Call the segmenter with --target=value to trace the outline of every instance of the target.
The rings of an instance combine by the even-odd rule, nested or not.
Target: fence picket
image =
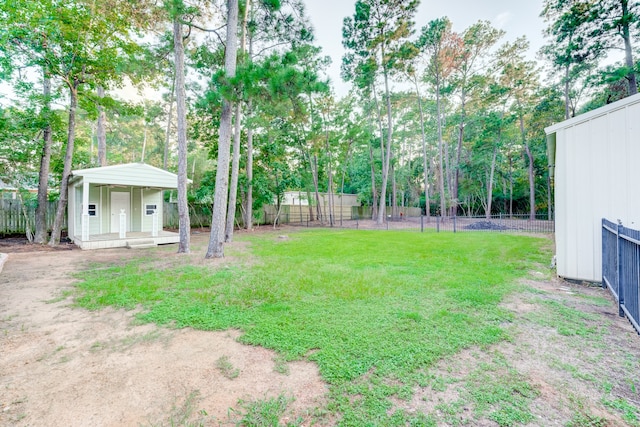
[[[22,211],[22,205],[19,200],[0,200],[0,235],[13,234],[20,234],[26,232],[26,219]],[[51,231],[55,217],[57,202],[49,201],[47,207],[47,227]],[[33,228],[35,221],[35,212],[36,208],[35,204],[27,204],[26,211]],[[63,223],[63,228],[66,228],[66,216]]]
[[[626,317],[639,334],[640,332],[640,230],[631,229],[623,226],[621,222],[617,225],[603,218],[602,223],[602,264],[603,286],[609,289],[618,303],[620,316]]]

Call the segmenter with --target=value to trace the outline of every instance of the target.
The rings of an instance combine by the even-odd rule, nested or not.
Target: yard
[[[75,250],[12,253],[0,276],[0,425],[201,425],[490,426],[640,426],[640,340],[602,288],[557,281],[550,270],[551,242],[547,239],[505,234],[343,230],[286,230],[237,235],[224,260],[203,260],[208,234],[193,235],[192,255],[176,255],[174,245],[143,251],[113,249],[91,252]]]

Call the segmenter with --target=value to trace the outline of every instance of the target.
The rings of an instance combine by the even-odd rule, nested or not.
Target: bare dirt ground
[[[0,240],[0,252],[10,253],[0,277],[0,426],[40,426],[235,425],[242,410],[239,400],[252,401],[283,395],[294,398],[286,415],[291,420],[302,417],[304,426],[312,425],[312,412],[326,405],[328,389],[314,365],[304,361],[288,363],[288,373],[278,373],[276,354],[262,348],[243,345],[237,341],[240,331],[206,332],[187,329],[178,330],[134,323],[134,312],[109,309],[91,312],[72,307],[68,291],[73,289],[74,273],[104,262],[119,263],[142,252],[120,249],[81,251],[70,244],[54,250]],[[516,374],[534,386],[536,396],[531,407],[535,417],[529,424],[540,426],[606,427],[639,425],[614,406],[622,400],[640,409],[640,339],[626,320],[617,316],[617,309],[608,293],[601,288],[551,279],[549,272],[530,272],[525,285],[530,291],[514,295],[503,306],[515,315],[507,325],[511,339],[488,348],[471,348],[438,364],[429,371],[440,384],[416,388],[411,400],[395,400],[394,409],[433,414],[439,426],[498,426],[489,416],[474,416],[469,386],[479,374],[488,372],[497,377]],[[589,335],[559,331],[553,321],[555,303],[589,314],[586,325]],[[204,264],[202,258],[208,235],[204,232],[192,236],[193,255],[181,258],[168,250],[163,261]],[[220,368],[221,361],[228,361],[237,378]],[[296,228],[282,229],[279,233],[295,232]],[[329,426],[335,421],[324,419]],[[232,257],[222,262],[234,262]]]
[[[73,287],[73,273],[90,267],[92,262],[119,261],[141,253],[125,249],[90,251],[42,248],[38,251],[28,251],[28,246],[15,246],[0,276],[0,426],[99,426],[182,425],[186,422],[207,425],[234,425],[240,411],[239,400],[249,402],[283,395],[294,399],[286,416],[308,418],[315,407],[323,407],[327,390],[315,365],[307,362],[288,362],[288,373],[276,373],[276,354],[265,349],[237,343],[238,331],[214,332],[160,328],[154,325],[135,325],[132,312],[109,310],[92,312],[70,307],[72,301],[63,293]],[[203,236],[194,236],[194,240],[205,240]],[[221,363],[228,365],[228,370],[221,369]],[[0,251],[9,252],[6,245]],[[201,258],[203,253],[193,254]]]

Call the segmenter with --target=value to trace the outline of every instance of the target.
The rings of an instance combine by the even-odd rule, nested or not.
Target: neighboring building
[[[309,205],[313,206],[313,215],[316,216],[316,209],[317,203],[314,192],[310,192],[311,200],[308,200],[308,196],[306,191],[289,191],[284,194],[282,205],[283,207],[287,206],[288,222],[305,222],[309,217]],[[333,216],[334,220],[347,219],[352,219],[352,207],[361,205],[356,194],[347,194],[333,193]],[[329,193],[319,193],[320,205],[322,214],[325,218],[329,218]]]
[[[92,168],[73,171],[69,181],[68,202],[68,234],[75,244],[84,249],[93,249],[142,245],[147,246],[179,242],[179,234],[162,230],[163,218],[163,191],[177,189],[177,175],[142,163],[129,164]]]
[[[640,98],[638,94],[557,124],[545,129],[548,137],[550,167],[555,169],[555,229],[557,271],[559,276],[571,279],[594,281],[602,281],[602,238],[601,219],[606,218],[614,222],[620,220],[627,227],[640,228]]]
[[[5,183],[1,178],[0,180],[0,199],[7,200],[13,200],[17,199],[17,192],[18,190],[14,187]]]
[[[37,173],[28,173],[21,175],[20,181],[21,189],[17,189],[14,185],[8,184],[6,178],[4,180],[0,177],[0,199],[7,200],[14,200],[18,199],[18,191],[25,191],[34,195],[37,195],[38,189],[38,180],[39,178]],[[50,175],[48,185],[51,189],[53,180]]]

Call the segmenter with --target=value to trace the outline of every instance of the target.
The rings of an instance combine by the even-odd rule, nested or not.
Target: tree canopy
[[[234,226],[252,228],[267,203],[279,209],[286,191],[298,191],[309,200],[308,220],[335,223],[320,208],[320,194],[355,193],[379,223],[402,207],[420,207],[426,215],[538,214],[551,215],[553,191],[547,169],[544,126],[637,92],[639,66],[635,57],[640,28],[638,3],[625,0],[544,0],[541,16],[547,25],[539,62],[532,61],[526,38],[504,43],[505,33],[482,20],[459,32],[448,17],[436,17],[417,28],[414,21],[418,0],[358,0],[342,26],[342,77],[352,85],[351,91],[339,99],[328,80],[329,58],[316,41],[302,0],[256,0],[139,2],[82,0],[17,0],[0,4],[0,78],[8,90],[0,105],[0,179],[28,187],[30,175],[39,174],[41,197],[52,178],[56,182],[60,217],[51,239],[54,245],[59,238],[70,170],[105,164],[142,161],[180,174],[181,230],[187,231],[189,208],[202,203],[212,211],[212,244],[207,256],[223,256],[224,243],[232,240]],[[36,242],[47,239],[41,225],[36,224]],[[121,96],[124,87],[139,94],[128,101]],[[622,54],[619,62],[612,61],[617,51]]]

